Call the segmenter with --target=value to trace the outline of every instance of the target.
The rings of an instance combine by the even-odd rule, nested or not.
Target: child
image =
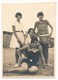
[[[28,31],[29,36],[27,37],[25,41],[25,45],[23,47],[19,48],[19,51],[26,50],[25,53],[25,59],[22,59],[21,66],[20,68],[19,66],[19,71],[22,71],[23,72],[28,70],[29,72],[33,73],[38,71],[37,62],[38,64],[39,58],[39,54],[41,58],[41,61],[44,68],[45,66],[44,65],[44,61],[42,49],[41,44],[40,46],[39,41],[37,37],[34,33],[34,29],[32,28],[31,27]]]
[[[40,20],[36,22],[34,28],[35,31],[37,27],[37,34],[40,38],[40,41],[43,49],[43,53],[45,60],[46,65],[51,66],[48,62],[48,40],[51,35],[52,35],[53,29],[51,25],[48,21],[49,20],[43,20],[44,15],[43,12],[39,12],[37,15],[37,16],[39,19]],[[51,29],[51,33],[49,35],[48,29],[48,25]]]
[[[17,51],[19,47],[22,47],[24,43],[24,31],[21,29],[23,29],[23,25],[20,21],[22,18],[22,14],[19,12],[18,11],[15,15],[16,19],[12,26],[13,33],[12,38],[10,43],[10,47],[15,48],[16,49],[15,54],[16,59],[16,63],[14,67],[18,67],[18,59],[19,57],[17,53],[19,52]]]

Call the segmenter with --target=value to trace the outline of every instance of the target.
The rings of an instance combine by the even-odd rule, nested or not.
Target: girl
[[[37,34],[36,36],[33,28],[31,28],[28,30],[28,34],[29,34],[26,39],[25,41],[25,45],[23,47],[19,48],[18,52],[19,51],[25,50],[23,54],[26,56],[24,57],[26,58],[22,59],[21,63],[21,67],[19,67],[15,69],[15,68],[10,70],[10,71],[17,70],[21,72],[27,72],[27,71],[31,73],[36,73],[38,70],[38,65],[37,64],[39,60],[39,56],[41,59],[41,60],[43,68],[45,68],[44,63],[44,59],[41,45],[39,43],[39,37],[38,39]]]
[[[40,20],[36,22],[34,28],[35,31],[37,27],[37,34],[40,38],[40,41],[43,48],[43,53],[45,60],[46,65],[52,66],[48,63],[48,40],[51,35],[52,35],[53,29],[51,25],[48,21],[49,20],[43,20],[44,15],[43,12],[39,12],[37,15],[37,16],[39,19]],[[48,25],[51,29],[51,33],[49,35],[48,29]]]
[[[13,33],[12,38],[10,43],[10,47],[15,48],[16,49],[15,53],[16,59],[16,63],[14,67],[18,67],[18,59],[19,57],[17,53],[19,52],[17,51],[19,47],[21,47],[24,43],[24,33],[22,29],[23,29],[23,26],[21,22],[20,21],[22,17],[22,14],[19,12],[18,11],[15,15],[16,19],[13,25],[12,26]]]

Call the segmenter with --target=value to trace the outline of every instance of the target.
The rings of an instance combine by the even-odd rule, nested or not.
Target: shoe
[[[52,67],[53,66],[49,63],[48,63],[44,65],[48,66]]]
[[[18,66],[17,62],[14,67],[17,68]]]

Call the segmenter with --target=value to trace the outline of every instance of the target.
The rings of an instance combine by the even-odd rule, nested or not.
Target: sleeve
[[[31,39],[30,36],[28,36],[25,41],[25,44],[28,45],[31,43]]]

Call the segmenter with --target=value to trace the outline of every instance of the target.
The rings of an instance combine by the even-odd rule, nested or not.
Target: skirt
[[[16,38],[14,34],[13,33],[10,43],[10,48],[17,48],[15,47],[19,48],[20,46],[20,44],[18,43]],[[24,33],[22,32],[16,32],[16,33],[22,44],[24,43]]]

